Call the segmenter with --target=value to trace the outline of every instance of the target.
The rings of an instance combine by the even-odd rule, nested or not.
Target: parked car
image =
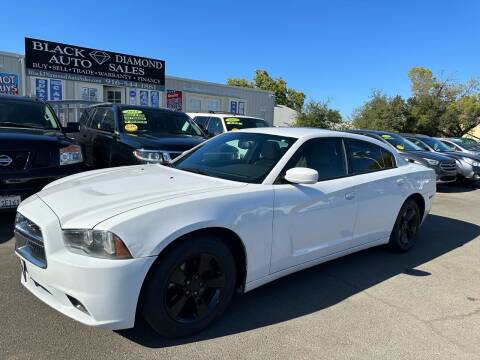
[[[216,136],[225,132],[249,128],[271,127],[265,120],[258,118],[232,114],[230,113],[187,113],[204,132],[210,137]]]
[[[246,292],[293,272],[370,247],[385,244],[402,253],[414,247],[416,232],[429,212],[436,190],[436,176],[432,169],[407,162],[389,146],[379,141],[355,134],[312,129],[272,128],[229,132],[215,137],[176,159],[170,166],[146,165],[98,170],[77,175],[54,182],[20,205],[15,225],[16,251],[22,263],[22,284],[37,297],[64,314],[85,324],[113,329],[129,328],[134,325],[136,314],[141,314],[159,334],[169,337],[185,336],[202,330],[225,310],[235,290]]]
[[[464,142],[454,138],[438,138],[441,142],[445,144],[451,151],[455,151],[464,153],[474,155],[480,156],[480,148],[478,144],[475,144]]]
[[[472,138],[462,137],[451,137],[453,138],[449,138],[449,139],[460,142],[461,143],[470,144],[480,146],[480,143],[476,140]]]
[[[400,153],[400,155],[408,161],[426,166],[431,168],[436,171],[437,183],[448,183],[456,181],[457,175],[457,166],[455,160],[446,156],[425,151],[399,134],[389,132],[372,130],[354,130],[353,132],[375,138],[388,144],[395,148],[396,151]]]
[[[42,101],[30,98],[14,96],[0,95],[0,212],[15,209],[22,200],[37,192],[48,183],[61,177],[83,170],[83,162],[81,150],[72,140],[65,136],[65,130],[72,132],[79,129],[76,124],[69,124],[69,129],[63,129],[51,107]]]
[[[437,152],[455,159],[457,163],[457,169],[460,180],[469,181],[475,181],[480,180],[480,156],[454,151],[453,151],[441,141],[435,138],[419,134],[404,134],[405,137],[423,149],[424,151]]]
[[[143,106],[135,106],[115,104],[99,104],[87,108],[82,114],[80,121],[80,132],[77,136],[77,141],[82,147],[86,164],[94,168],[99,168],[148,163],[167,163],[184,152],[203,142],[205,137],[201,130],[186,114],[170,110]]]

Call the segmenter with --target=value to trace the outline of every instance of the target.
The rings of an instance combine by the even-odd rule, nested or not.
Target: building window
[[[122,99],[121,98],[121,91],[112,90],[108,90],[107,93],[107,102],[112,103],[121,103]]]
[[[202,106],[201,105],[201,99],[191,98],[189,100],[189,111],[196,112],[202,111],[201,110]]]
[[[210,111],[220,111],[220,100],[213,99],[209,99],[208,101],[207,99],[207,110]]]
[[[95,88],[83,87],[81,89],[81,99],[87,101],[92,101],[97,102],[98,100],[98,89]]]
[[[243,100],[238,100],[234,99],[236,100],[230,100],[230,107],[229,111],[232,113],[240,115],[245,115],[246,111],[246,102]]]

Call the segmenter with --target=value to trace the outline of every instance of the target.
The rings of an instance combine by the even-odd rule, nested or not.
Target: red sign
[[[167,95],[166,93],[167,101],[167,108],[172,109],[178,111],[182,111],[182,91],[171,90],[167,90]]]

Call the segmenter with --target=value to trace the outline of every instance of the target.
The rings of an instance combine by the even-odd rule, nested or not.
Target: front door
[[[302,145],[286,166],[281,176],[290,168],[297,167],[307,167],[317,170],[319,174],[319,181],[315,184],[304,185],[285,183],[274,184],[275,198],[274,207],[273,240],[271,262],[271,273],[314,260],[350,248],[357,211],[356,189],[351,180],[347,175],[347,167],[342,138],[320,138],[307,141]]]
[[[117,104],[125,104],[126,102],[125,92],[126,90],[125,88],[113,87],[105,86],[104,89],[104,100],[107,102]]]

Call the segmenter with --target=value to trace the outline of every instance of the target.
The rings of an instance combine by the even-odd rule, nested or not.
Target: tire
[[[199,332],[208,326],[225,311],[234,293],[236,282],[236,270],[235,261],[228,247],[217,238],[208,235],[190,238],[176,245],[161,258],[148,279],[142,299],[141,311],[146,322],[161,336],[169,338],[185,337]]]
[[[411,199],[407,199],[401,208],[398,215],[390,237],[389,246],[392,250],[399,252],[407,252],[414,246],[418,229],[421,221],[419,208],[417,203]]]

